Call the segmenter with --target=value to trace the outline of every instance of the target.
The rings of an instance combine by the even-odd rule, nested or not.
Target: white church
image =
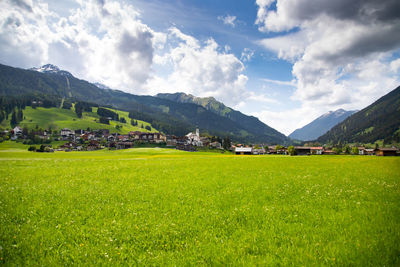
[[[193,133],[191,132],[186,135],[187,140],[187,144],[189,145],[198,146],[203,146],[202,140],[201,142],[200,140],[199,129],[197,128],[195,133]]]

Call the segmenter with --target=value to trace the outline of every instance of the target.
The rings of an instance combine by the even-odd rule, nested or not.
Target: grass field
[[[115,265],[278,265],[307,266],[313,265],[360,266],[400,266],[400,158],[359,156],[306,156],[300,157],[278,156],[240,156],[211,153],[191,153],[165,149],[135,149],[116,151],[36,153],[18,150],[22,147],[8,145],[0,151],[0,264],[11,265]]]
[[[128,112],[112,109],[111,109],[119,114],[120,118],[124,117],[127,123],[123,123],[114,121],[110,121],[110,125],[98,123],[100,116],[96,114],[98,108],[93,108],[93,112],[83,112],[82,118],[78,118],[73,109],[49,108],[45,108],[39,107],[33,110],[29,105],[23,110],[24,120],[19,123],[19,126],[31,129],[35,128],[37,126],[44,129],[55,129],[59,130],[63,128],[78,129],[85,129],[89,128],[94,130],[99,129],[108,129],[112,132],[117,132],[125,135],[131,131],[136,131],[149,132],[147,129],[139,127],[143,124],[143,127],[150,126],[152,132],[159,132],[151,126],[148,122],[138,120],[138,126],[132,126],[130,122],[131,120],[128,116]],[[0,126],[6,128],[10,128],[10,120],[4,120]],[[123,126],[119,129],[116,129],[116,125]],[[10,115],[8,119],[12,119]]]

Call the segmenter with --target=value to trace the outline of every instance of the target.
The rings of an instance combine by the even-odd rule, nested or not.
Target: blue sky
[[[169,1],[153,0],[74,0],[56,1],[34,0],[5,0],[0,2],[0,63],[17,67],[28,68],[51,63],[71,72],[77,77],[135,94],[156,94],[162,92],[183,92],[202,97],[213,96],[227,105],[250,115],[256,116],[269,125],[286,134],[308,123],[325,112],[342,108],[349,110],[363,108],[399,85],[400,56],[400,4],[395,0],[256,0],[220,1],[202,0],[173,0]]]

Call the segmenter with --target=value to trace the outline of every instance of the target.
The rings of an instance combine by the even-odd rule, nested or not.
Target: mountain
[[[98,104],[97,105],[114,107],[121,110],[130,111],[135,119],[139,119],[150,123],[156,128],[168,134],[183,135],[199,127],[201,132],[223,137],[228,135],[233,141],[260,143],[283,144],[288,140],[287,137],[266,125],[260,124],[252,130],[250,127],[245,127],[228,117],[217,114],[200,105],[192,103],[182,103],[158,97],[134,95],[117,90],[107,89],[100,89],[95,85],[83,80],[78,79],[73,76],[67,76],[58,72],[56,68],[42,67],[43,71],[26,70],[3,65],[0,64],[0,95],[7,96],[13,96],[39,94],[59,96]],[[258,121],[257,118],[251,117],[251,120]]]
[[[103,84],[97,82],[92,84],[96,85],[98,88],[103,89],[112,89],[107,86]]]
[[[346,142],[353,143],[357,142],[364,143],[373,143],[378,140],[383,140],[387,143],[394,141],[396,142],[400,142],[400,86],[395,89],[364,109],[352,115],[334,127],[328,132],[317,139],[320,143],[333,143]]]
[[[314,140],[324,134],[337,124],[341,122],[351,115],[358,111],[346,111],[342,109],[337,109],[339,110],[329,112],[324,114],[308,124],[296,130],[289,135],[290,138],[303,141],[309,141]]]
[[[63,70],[61,70],[56,66],[51,64],[47,64],[40,67],[36,67],[29,69],[31,70],[43,73],[50,73],[57,74],[65,76],[72,77],[72,74],[67,71]]]
[[[286,143],[288,140],[286,136],[265,124],[255,117],[246,115],[229,107],[226,106],[212,97],[208,97],[204,98],[194,96],[190,94],[180,93],[174,93],[172,94],[164,93],[162,94],[157,94],[156,97],[170,100],[179,103],[190,103],[199,105],[219,116],[226,118],[232,121],[239,126],[244,129],[249,133],[256,135],[262,135],[270,138],[271,139],[277,140],[278,143]]]

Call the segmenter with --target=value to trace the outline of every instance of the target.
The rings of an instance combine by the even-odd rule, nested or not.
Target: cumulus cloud
[[[93,0],[89,1],[78,1],[79,7],[70,17],[61,17],[49,11],[47,4],[37,1],[33,3],[26,0],[4,1],[0,3],[1,12],[0,17],[0,56],[5,64],[27,68],[50,62],[70,71],[79,77],[93,81],[99,81],[112,87],[132,92],[140,92],[150,75],[154,56],[154,50],[162,47],[165,40],[164,34],[156,32],[140,21],[140,14],[131,5],[114,1]]]
[[[228,25],[234,27],[236,26],[236,21],[237,17],[236,16],[228,15],[227,16],[223,17],[225,16],[218,16],[218,20],[220,20],[226,25]]]
[[[184,92],[199,96],[212,96],[221,101],[229,105],[236,105],[246,94],[246,85],[248,78],[242,73],[244,70],[244,65],[235,55],[228,53],[226,49],[222,48],[212,39],[202,42],[191,36],[185,34],[173,26],[169,31],[168,38],[168,42],[177,44],[166,53],[157,57],[157,62],[161,65],[168,69],[172,69],[165,78],[159,77],[154,77],[147,85],[149,91],[160,92]]]
[[[257,43],[276,53],[278,57],[293,63],[292,73],[296,81],[297,88],[291,100],[299,100],[302,104],[303,108],[313,106],[315,110],[335,109],[339,107],[360,108],[364,107],[394,88],[400,83],[397,71],[399,62],[393,59],[394,54],[400,47],[400,2],[396,0],[379,1],[375,0],[341,0],[335,1],[325,0],[321,1],[305,0],[257,0],[255,4],[259,6],[256,23],[262,32],[276,32],[280,33],[277,37],[265,38]]]

